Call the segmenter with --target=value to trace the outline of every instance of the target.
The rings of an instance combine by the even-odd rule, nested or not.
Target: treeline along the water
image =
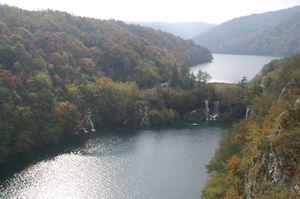
[[[4,161],[9,156],[47,145],[56,143],[63,137],[90,130],[88,125],[92,122],[96,125],[95,129],[118,125],[169,124],[179,120],[192,121],[199,121],[205,118],[203,111],[205,99],[214,100],[220,100],[222,108],[229,115],[234,112],[237,117],[241,115],[241,110],[233,105],[244,101],[219,88],[224,87],[232,93],[240,92],[235,85],[207,85],[206,81],[209,76],[202,72],[196,77],[189,73],[188,66],[213,60],[212,55],[207,49],[166,33],[148,28],[132,25],[127,25],[120,21],[108,20],[99,20],[81,17],[75,17],[64,12],[48,11],[31,12],[12,7],[1,5],[0,10],[0,162]]]
[[[244,117],[247,110],[247,120],[243,120],[235,125],[233,132],[224,138],[214,158],[208,166],[212,176],[203,193],[203,198],[296,198],[300,196],[299,179],[299,161],[300,147],[299,135],[300,100],[299,96],[300,66],[300,56],[274,61],[264,67],[261,74],[249,83],[244,79],[238,84],[207,84],[208,75],[202,71],[196,76],[189,73],[188,66],[200,63],[211,61],[212,57],[207,49],[160,31],[111,20],[105,21],[73,16],[64,12],[48,11],[30,12],[7,6],[0,6],[0,164],[10,156],[36,148],[56,143],[63,137],[90,130],[91,120],[96,129],[120,125],[154,125],[174,123],[178,121],[197,122],[205,119],[205,99],[212,105],[217,100],[222,108],[218,120],[234,120]]]

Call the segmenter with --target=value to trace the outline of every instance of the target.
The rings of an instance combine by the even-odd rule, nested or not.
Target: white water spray
[[[214,101],[214,107],[212,115],[211,113],[210,115],[209,102],[208,100],[205,100],[205,114],[207,122],[209,120],[217,120],[215,119],[219,116],[220,112],[219,101]]]
[[[94,132],[96,131],[94,127],[94,125],[90,117],[87,118],[89,125],[90,123],[91,131]]]
[[[89,110],[85,119],[86,123],[90,128],[90,131],[94,132],[97,130],[95,130],[93,121],[91,120],[92,112],[90,111]]]
[[[206,120],[208,121],[210,119],[209,110],[209,101],[207,100],[205,100],[205,112]]]
[[[251,113],[251,106],[248,105],[246,109],[245,119],[248,120],[249,117]]]

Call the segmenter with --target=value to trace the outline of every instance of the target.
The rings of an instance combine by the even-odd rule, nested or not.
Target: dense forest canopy
[[[18,61],[23,65],[26,59],[40,61],[52,66],[69,66],[73,68],[81,66],[81,73],[90,74],[94,75],[94,72],[108,76],[114,80],[123,81],[136,81],[140,87],[151,87],[157,83],[167,81],[171,69],[175,63],[180,67],[184,67],[211,61],[212,58],[210,52],[206,49],[196,45],[192,42],[187,42],[179,38],[163,32],[137,26],[133,25],[128,25],[120,21],[108,20],[102,20],[80,17],[74,17],[66,12],[51,11],[31,12],[7,6],[0,6],[1,41],[3,45],[2,49],[7,55],[2,57],[1,64],[8,67]],[[23,54],[22,60],[11,59],[15,56]],[[145,79],[145,82],[134,79],[138,76]],[[13,51],[13,47],[17,48],[15,52]],[[11,48],[9,53],[7,48]]]
[[[300,6],[294,7],[282,10],[247,16],[236,18],[221,24],[193,38],[195,42],[209,48],[214,52],[221,53],[246,54],[265,55],[288,56],[300,53],[300,20],[299,22],[300,14]]]
[[[199,106],[205,95],[200,90],[205,88],[202,82],[197,82],[197,78],[189,73],[188,66],[204,62],[209,62],[212,58],[211,53],[205,48],[196,45],[191,41],[185,41],[170,34],[148,28],[132,25],[128,25],[120,21],[108,20],[100,20],[73,16],[68,13],[48,10],[44,11],[31,12],[12,7],[1,5],[0,10],[0,163],[8,157],[35,148],[58,142],[63,137],[79,133],[85,132],[89,125],[95,124],[97,128],[109,126],[170,123],[174,122],[179,115],[184,115]],[[190,94],[194,95],[188,108],[183,109],[184,102]]]

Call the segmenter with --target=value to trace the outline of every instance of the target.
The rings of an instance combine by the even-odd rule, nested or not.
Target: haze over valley
[[[159,30],[171,33],[184,39],[191,39],[203,32],[210,29],[216,25],[202,22],[181,22],[176,23],[158,22],[128,22],[131,24],[135,24],[148,27]]]

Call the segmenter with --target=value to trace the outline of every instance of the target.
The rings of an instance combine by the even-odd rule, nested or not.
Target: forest
[[[61,143],[76,136],[94,135],[117,128],[130,127],[138,128],[169,127],[184,124],[187,128],[194,128],[202,122],[214,119],[207,110],[215,108],[216,103],[220,108],[217,117],[218,124],[225,123],[234,123],[229,133],[225,133],[213,158],[207,166],[209,178],[202,193],[203,199],[231,199],[300,198],[300,58],[299,33],[299,6],[284,10],[234,19],[214,28],[194,39],[196,43],[162,31],[114,20],[102,20],[77,16],[64,12],[50,10],[40,11],[28,11],[0,4],[0,165],[4,165],[11,160],[25,153]],[[209,48],[216,52],[259,54],[266,55],[294,55],[291,57],[274,60],[264,66],[259,74],[249,82],[245,76],[238,83],[208,83],[211,77],[208,73],[200,70],[197,75],[190,73],[189,67],[202,63],[212,62],[213,58]],[[98,155],[103,155],[102,150]]]
[[[196,45],[191,41],[187,41],[164,32],[112,20],[100,20],[82,17],[76,17],[64,12],[52,11],[27,11],[12,7],[1,5],[0,12],[0,162],[4,162],[6,158],[33,149],[57,143],[64,137],[85,132],[93,129],[88,129],[91,122],[99,129],[119,125],[155,125],[173,123],[180,118],[184,118],[188,120],[193,116],[187,116],[190,112],[203,106],[204,99],[209,93],[203,90],[214,90],[205,86],[208,76],[203,72],[197,77],[189,73],[189,66],[212,61],[212,55],[206,48]]]
[[[300,178],[300,130],[300,97],[299,99],[300,89],[299,85],[300,77],[300,55],[273,61],[264,66],[260,75],[257,75],[253,81],[245,84],[245,91],[250,110],[247,118],[236,123],[231,133],[225,135],[220,144],[220,146],[207,168],[211,176],[203,192],[202,198],[214,198],[231,199],[254,198],[260,199],[269,198],[299,198],[300,194],[299,188]]]

